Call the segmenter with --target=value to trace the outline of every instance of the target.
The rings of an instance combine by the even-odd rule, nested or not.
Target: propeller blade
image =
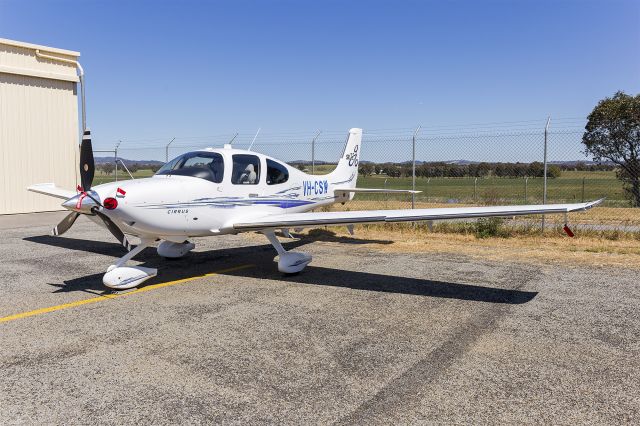
[[[59,224],[54,227],[51,233],[52,235],[56,236],[64,234],[74,223],[81,214],[76,212],[72,212],[64,218]]]
[[[89,129],[85,129],[80,149],[80,172],[82,191],[90,191],[93,180],[95,171],[95,166],[93,153],[91,139],[91,134]]]
[[[95,209],[94,213],[102,219],[108,229],[125,248],[130,252],[133,247],[124,234],[119,228],[108,216],[101,212]]]

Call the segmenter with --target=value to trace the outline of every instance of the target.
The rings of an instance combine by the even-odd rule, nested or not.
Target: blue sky
[[[352,126],[368,129],[407,129],[417,125],[454,127],[471,123],[542,120],[546,117],[586,117],[598,100],[619,90],[634,94],[640,92],[640,1],[580,1],[296,1],[48,1],[0,0],[0,37],[81,51],[87,78],[88,120],[99,146],[110,146],[114,140],[125,139],[123,147],[144,146],[176,135],[184,142],[191,136],[227,135],[239,131],[248,136],[260,126],[265,139],[284,132],[345,131]],[[192,139],[197,145],[206,139]]]

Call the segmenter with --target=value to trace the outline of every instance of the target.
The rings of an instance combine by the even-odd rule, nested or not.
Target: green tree
[[[114,171],[115,167],[114,163],[108,162],[110,163],[105,163],[101,165],[100,164],[100,168],[103,172],[104,173],[108,175],[112,174]]]
[[[635,207],[640,207],[640,95],[631,96],[619,91],[612,97],[601,100],[588,117],[588,120],[582,140],[586,148],[586,153],[592,155],[595,161],[608,160],[618,165],[617,176],[623,183],[625,190]]]
[[[547,177],[550,178],[558,178],[560,177],[562,172],[560,167],[556,165],[548,165],[547,173]]]
[[[536,162],[533,162],[528,165],[527,175],[531,177],[543,177],[544,175],[544,164],[541,162]]]
[[[484,162],[480,162],[482,163],[478,164],[477,169],[475,176],[479,177],[483,177],[488,176],[491,170],[491,166],[488,163]]]
[[[375,170],[373,165],[370,163],[360,163],[359,166],[359,173],[363,176],[369,176],[373,174]]]

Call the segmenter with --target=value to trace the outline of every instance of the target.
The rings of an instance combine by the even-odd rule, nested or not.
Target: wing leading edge
[[[66,200],[73,197],[77,194],[76,192],[57,187],[52,183],[43,183],[39,184],[35,184],[28,187],[27,190],[41,194],[50,196]]]
[[[504,217],[537,214],[549,214],[566,213],[587,210],[601,203],[604,199],[584,203],[536,205],[470,207],[419,209],[357,211],[335,212],[315,212],[269,215],[233,224],[233,229],[240,232],[293,227],[299,228],[330,225],[347,225],[369,223],[392,222],[404,222],[488,217]]]

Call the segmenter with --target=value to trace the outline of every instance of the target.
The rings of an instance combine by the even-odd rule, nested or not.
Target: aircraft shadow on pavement
[[[522,304],[531,301],[538,293],[534,292],[500,288],[405,277],[321,267],[310,265],[299,274],[287,275],[278,272],[275,263],[271,261],[270,265],[256,265],[256,267],[221,273],[221,275],[279,280],[284,280],[301,284],[346,288],[369,291],[452,299],[492,303],[515,304]]]
[[[123,256],[126,252],[122,245],[116,242],[107,242],[95,240],[91,240],[45,235],[40,236],[26,237],[22,240],[56,247],[93,253],[110,256],[117,258]]]
[[[292,235],[307,242],[321,241],[332,242],[336,242],[344,244],[353,244],[357,245],[372,244],[384,244],[386,245],[394,243],[390,240],[369,239],[357,238],[357,234],[354,236],[339,236],[333,231],[326,229],[311,229],[307,235],[292,233]]]
[[[277,271],[277,265],[273,260],[276,253],[270,245],[262,245],[217,249],[192,253],[181,259],[169,260],[159,257],[154,248],[147,248],[134,259],[143,262],[141,266],[158,268],[158,276],[146,281],[142,286],[171,281],[212,273],[239,265],[251,264],[253,267],[226,272],[221,272],[220,275],[249,278],[268,279],[303,284],[371,291],[504,304],[521,304],[529,302],[536,296],[537,292],[431,280],[378,274],[374,273],[322,267],[310,265],[301,273],[293,275],[286,275]],[[26,240],[48,245],[92,252],[120,258],[124,253],[123,249],[118,243],[113,243],[67,238],[42,236],[24,238]],[[98,294],[109,294],[102,284],[103,272],[65,281],[61,284],[49,283],[57,289],[53,292],[69,292],[80,291]],[[307,244],[312,240],[298,240],[282,243],[287,251]]]

